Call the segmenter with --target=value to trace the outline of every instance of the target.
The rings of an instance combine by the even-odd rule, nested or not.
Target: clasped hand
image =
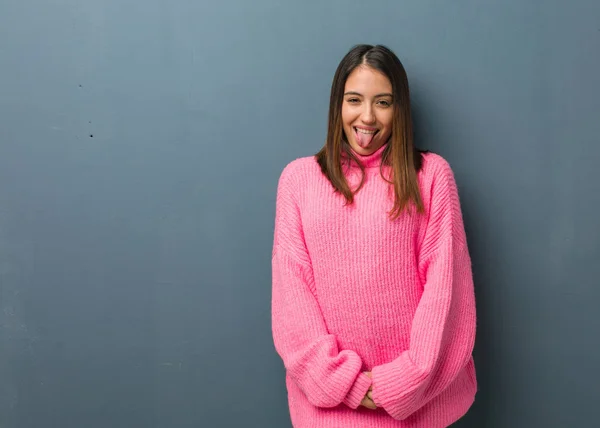
[[[367,393],[361,402],[361,405],[365,407],[373,410],[377,409],[377,407],[374,402],[372,396],[372,386],[368,389]],[[364,372],[365,374],[371,378],[371,372]]]

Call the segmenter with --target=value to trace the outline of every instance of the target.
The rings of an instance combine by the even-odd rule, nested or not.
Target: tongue
[[[371,142],[376,134],[371,133],[367,134],[359,132],[360,131],[355,131],[358,143],[362,148],[366,148]]]

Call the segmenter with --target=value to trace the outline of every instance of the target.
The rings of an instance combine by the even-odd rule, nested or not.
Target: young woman
[[[398,58],[385,46],[360,45],[353,48],[340,62],[332,83],[326,144],[315,156],[298,159],[285,166],[278,184],[272,268],[272,325],[275,348],[284,362],[291,418],[294,428],[394,427],[429,428],[446,427],[465,414],[473,402],[477,388],[472,352],[475,338],[476,313],[471,266],[456,184],[449,164],[439,155],[419,151],[414,147],[407,74]]]

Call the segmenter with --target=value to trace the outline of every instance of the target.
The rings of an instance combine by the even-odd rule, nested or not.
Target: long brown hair
[[[394,107],[391,136],[382,156],[382,165],[392,166],[390,179],[381,176],[394,187],[395,201],[390,214],[391,219],[396,219],[412,203],[419,213],[425,212],[419,189],[417,176],[422,164],[421,152],[414,146],[408,79],[402,63],[390,49],[381,45],[357,45],[348,52],[339,64],[334,77],[331,89],[327,139],[322,149],[315,155],[323,173],[331,183],[334,188],[344,196],[348,204],[353,204],[354,195],[362,186],[364,179],[364,169],[351,150],[343,129],[341,110],[346,81],[354,69],[362,65],[368,66],[384,74],[391,82]],[[343,172],[342,161],[343,154],[359,165],[363,175],[363,179],[357,189],[351,190]]]

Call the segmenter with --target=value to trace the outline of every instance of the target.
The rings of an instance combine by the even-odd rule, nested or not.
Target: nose
[[[375,123],[376,121],[375,115],[372,106],[367,104],[364,108],[361,115],[361,119],[363,123],[368,124],[370,125]]]

